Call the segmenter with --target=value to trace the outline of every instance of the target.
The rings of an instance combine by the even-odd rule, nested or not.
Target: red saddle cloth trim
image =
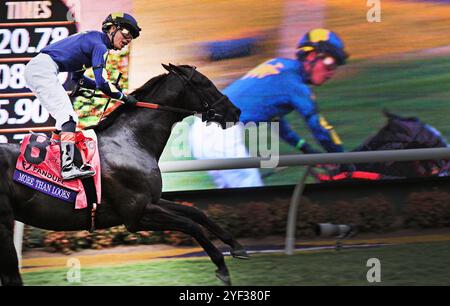
[[[77,193],[75,204],[75,209],[82,209],[88,206],[86,194],[82,183],[80,179],[76,179],[68,181],[63,181],[61,175],[61,163],[60,156],[59,135],[53,134],[49,145],[45,147],[46,152],[45,156],[45,160],[38,164],[30,163],[24,156],[27,146],[30,145],[31,134],[25,136],[21,144],[20,153],[16,165],[16,169],[20,171],[31,175],[37,178],[73,191]],[[76,137],[76,145],[80,152],[84,163],[89,163],[95,170],[94,181],[96,189],[97,199],[97,204],[101,203],[101,173],[100,160],[97,143],[94,139],[96,137],[93,131],[89,138],[81,132],[77,132]],[[32,146],[31,153],[31,157],[37,158],[43,149],[38,147]],[[48,141],[48,137],[40,133],[36,138],[36,143],[41,143]],[[43,192],[47,194],[48,192]]]

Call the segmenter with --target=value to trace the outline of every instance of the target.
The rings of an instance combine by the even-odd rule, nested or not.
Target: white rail
[[[358,163],[377,162],[400,161],[450,159],[450,148],[432,148],[430,149],[389,150],[381,151],[353,152],[337,153],[283,155],[279,157],[279,162],[276,167],[309,165],[324,164],[335,164]],[[179,161],[161,162],[159,165],[162,173],[196,171],[217,170],[252,168],[261,168],[261,161],[268,160],[258,157],[250,157],[248,158],[235,158]]]
[[[19,269],[21,268],[22,262],[21,264],[22,258],[22,250],[23,238],[24,230],[24,226],[23,222],[15,221],[14,228],[14,237],[13,237],[16,250],[16,251],[18,258]]]

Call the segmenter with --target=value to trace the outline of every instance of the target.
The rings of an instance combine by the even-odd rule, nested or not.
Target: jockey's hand
[[[139,101],[132,95],[125,95],[124,93],[124,98],[123,96],[122,101],[126,103],[127,104],[135,104]]]
[[[308,154],[316,154],[321,153],[321,152],[313,148],[312,146],[305,142],[300,149],[303,153]]]
[[[357,170],[354,164],[340,164],[342,165],[336,164],[319,164],[315,166],[320,169],[332,177],[339,174],[344,173],[351,173]]]
[[[339,173],[339,165],[335,164],[318,164],[315,166],[319,169],[321,169],[321,172],[325,172],[327,175],[332,176],[333,176]]]
[[[82,81],[81,79],[76,82],[74,87],[69,96],[71,97],[75,97],[79,95],[79,92],[82,87]]]
[[[339,172],[352,172],[356,171],[356,168],[354,164],[341,164],[338,169]]]

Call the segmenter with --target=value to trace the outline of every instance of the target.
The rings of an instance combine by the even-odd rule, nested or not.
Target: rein
[[[194,111],[187,110],[182,108],[178,108],[169,106],[162,105],[155,103],[154,103],[142,101],[135,104],[137,107],[150,109],[168,111],[182,114],[193,115],[198,114],[198,112]],[[80,91],[73,96],[82,96],[89,99],[94,97],[99,98],[107,98],[109,99],[107,103],[108,103],[111,98],[110,99],[107,95],[101,94],[92,94],[91,91],[85,90],[78,90]],[[104,111],[107,110],[105,106]]]
[[[192,115],[194,115],[198,113],[195,111],[190,111],[185,109],[167,106],[154,103],[146,102],[137,102],[136,105],[138,107],[151,109],[167,111],[183,114]]]
[[[183,90],[179,94],[180,96],[185,89],[186,91],[186,87],[190,87],[198,97],[204,109],[200,112],[189,110],[182,108],[173,107],[150,102],[140,101],[135,104],[137,107],[158,110],[167,111],[181,114],[186,115],[195,115],[201,113],[203,114],[206,120],[210,120],[219,119],[222,115],[217,114],[214,108],[214,106],[220,103],[227,96],[223,96],[216,101],[210,105],[191,82],[192,76],[193,78],[194,71],[191,72],[190,76],[186,78],[185,76],[181,75],[174,70],[170,70],[183,84]],[[94,97],[103,98],[109,98],[104,108],[102,115],[100,119],[101,120],[106,109],[111,99],[111,98],[105,95],[101,94],[97,94],[93,91],[85,89],[81,89],[79,85],[71,94],[72,97],[81,96],[90,99]],[[120,78],[121,74],[120,73],[118,80],[115,81],[117,85]]]

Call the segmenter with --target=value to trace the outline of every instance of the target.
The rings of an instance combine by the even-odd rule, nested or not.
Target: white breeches
[[[214,123],[208,126],[198,118],[196,117],[193,125],[190,131],[190,145],[193,156],[197,159],[235,158],[238,157],[250,157],[245,145],[243,137],[244,131],[242,125],[236,125],[225,130]],[[218,188],[228,188],[247,187],[264,186],[258,169],[233,169],[231,170],[218,170],[208,171]]]
[[[57,65],[48,54],[40,53],[27,64],[25,70],[25,80],[28,86],[36,96],[42,105],[56,121],[56,129],[61,130],[61,125],[70,120],[70,115],[77,124],[78,121],[78,116],[74,110],[70,99],[64,88],[58,78],[59,69]]]

